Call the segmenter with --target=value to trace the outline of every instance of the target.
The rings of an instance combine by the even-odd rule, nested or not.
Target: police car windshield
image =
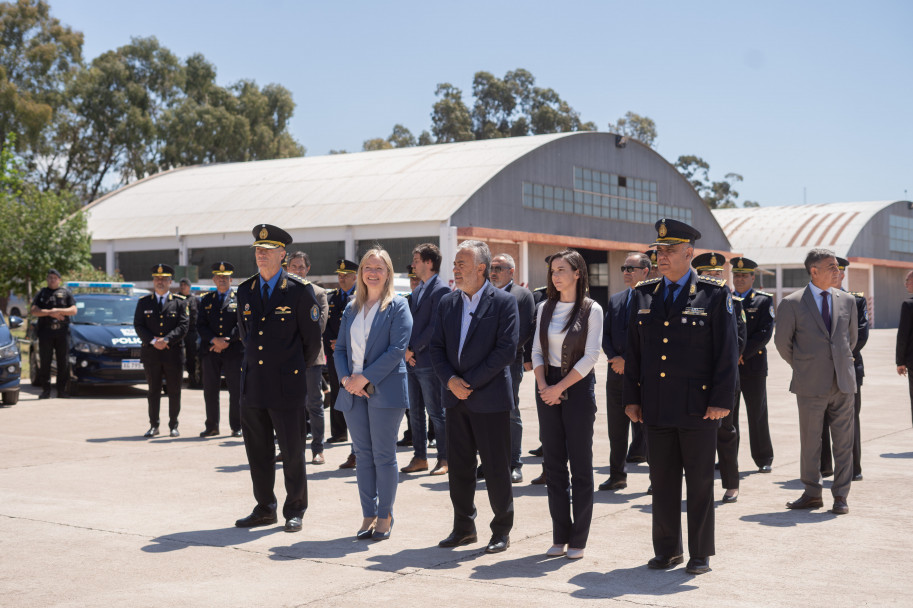
[[[77,324],[100,325],[132,325],[138,297],[134,296],[112,295],[75,295],[77,314],[72,318],[72,322]]]

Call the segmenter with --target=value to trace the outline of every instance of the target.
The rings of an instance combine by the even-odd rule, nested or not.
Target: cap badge
[[[663,223],[661,223],[658,229],[658,236],[661,238],[667,237],[666,236],[668,232],[663,219]]]
[[[345,270],[345,262],[343,261],[341,261],[339,265],[339,270]]]
[[[712,266],[716,266],[717,264],[717,259],[715,255],[711,257],[710,261],[710,265]]]
[[[162,265],[159,265],[157,268],[157,273],[163,273],[163,269]]]
[[[221,271],[225,271],[225,266],[223,262],[221,265],[220,263],[219,270]]]
[[[262,241],[268,237],[268,230],[267,230],[264,225],[259,233],[259,237]]]
[[[744,268],[744,263],[743,259],[740,258],[737,265],[738,268]]]

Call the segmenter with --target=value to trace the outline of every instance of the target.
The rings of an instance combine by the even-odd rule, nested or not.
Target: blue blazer
[[[461,330],[463,303],[461,291],[456,290],[441,298],[435,320],[430,349],[434,370],[442,382],[442,403],[445,408],[455,407],[459,401],[446,386],[451,377],[458,376],[468,382],[473,392],[465,402],[470,411],[482,413],[506,412],[515,407],[509,366],[516,359],[519,336],[517,302],[513,295],[486,283],[469,327],[462,351],[462,356],[458,357]]]
[[[362,374],[375,386],[375,393],[367,399],[369,406],[387,408],[408,408],[406,366],[404,357],[413,324],[407,301],[402,296],[395,296],[386,309],[377,311],[367,340]],[[353,300],[344,309],[333,357],[339,379],[350,375],[353,368],[350,341],[350,329],[356,314]],[[353,406],[353,395],[341,388],[334,406],[340,412],[350,411]]]
[[[440,278],[436,273],[426,284],[417,307],[414,303],[414,294],[409,301],[410,309],[413,319],[412,335],[408,345],[416,355],[416,368],[430,368],[432,364],[429,347],[430,347],[434,318],[440,301],[443,296],[452,291]]]
[[[609,359],[619,356],[624,357],[627,343],[627,331],[629,319],[627,303],[629,288],[612,295],[609,299],[604,321],[602,347]]]

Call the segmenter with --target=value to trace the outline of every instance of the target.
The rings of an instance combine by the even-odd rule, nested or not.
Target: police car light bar
[[[65,287],[100,288],[135,288],[135,283],[117,282],[99,282],[77,281],[68,281]]]
[[[205,291],[213,291],[217,289],[215,285],[206,286],[194,285],[190,288],[192,292]]]

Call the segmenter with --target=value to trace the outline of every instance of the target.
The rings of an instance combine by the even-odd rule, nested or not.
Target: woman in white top
[[[401,421],[408,405],[406,369],[404,355],[411,334],[412,319],[406,300],[394,293],[392,263],[388,253],[378,247],[367,251],[359,264],[355,297],[344,310],[333,356],[342,387],[335,405],[337,410],[344,413],[352,440],[357,463],[356,477],[364,519],[357,533],[359,539],[385,540],[390,537],[393,524],[392,510],[398,481],[396,442]]]
[[[576,250],[566,249],[551,256],[548,271],[547,298],[539,308],[532,351],[532,359],[537,386],[537,405],[550,512],[553,524],[553,545],[546,553],[551,557],[566,555],[570,559],[583,558],[592,517],[594,489],[592,443],[596,409],[594,367],[599,357],[603,318],[603,313],[599,304],[589,298],[587,268],[582,256]]]

